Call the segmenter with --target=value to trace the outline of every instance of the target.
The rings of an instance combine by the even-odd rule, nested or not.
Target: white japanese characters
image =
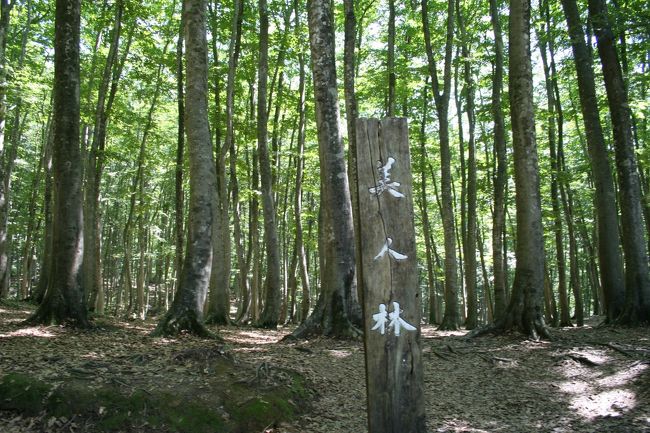
[[[371,330],[378,330],[383,336],[385,333],[386,324],[388,321],[388,314],[386,310],[386,305],[382,303],[379,306],[379,312],[372,315],[373,319],[376,323]]]
[[[410,324],[400,317],[401,310],[398,302],[393,301],[393,311],[388,314],[385,303],[379,304],[379,312],[372,315],[372,317],[375,323],[371,330],[379,330],[380,334],[384,336],[386,329],[386,323],[388,322],[388,328],[393,328],[395,336],[400,336],[402,328],[407,331],[415,331],[417,328]]]
[[[369,192],[374,195],[379,196],[385,191],[386,191],[394,197],[399,198],[406,197],[396,189],[401,185],[401,182],[391,181],[390,172],[392,166],[396,161],[393,157],[389,157],[386,164],[383,166],[379,160],[377,168],[380,177],[375,187],[369,188]]]
[[[384,245],[381,249],[379,253],[374,257],[374,260],[378,260],[386,255],[386,253],[395,260],[400,261],[408,259],[408,256],[398,252],[390,248],[390,247],[393,242],[392,238],[387,237]]]

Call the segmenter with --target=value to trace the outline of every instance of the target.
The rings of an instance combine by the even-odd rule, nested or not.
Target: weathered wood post
[[[402,118],[386,118],[381,121],[374,119],[357,119],[357,158],[361,251],[361,274],[359,280],[363,296],[368,419],[369,433],[426,433],[424,406],[423,379],[420,344],[420,302],[415,240],[412,186],[407,120]]]

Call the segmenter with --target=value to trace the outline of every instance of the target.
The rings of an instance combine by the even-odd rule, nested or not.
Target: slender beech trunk
[[[43,161],[44,181],[43,216],[44,225],[43,242],[43,250],[41,262],[39,279],[33,297],[34,301],[40,304],[44,298],[48,283],[51,266],[52,250],[53,247],[52,242],[52,192],[53,188],[52,169],[52,158],[54,130],[53,120],[49,130],[45,145]]]
[[[539,173],[534,118],[533,88],[530,43],[530,0],[510,0],[509,34],[510,102],[515,168],[517,230],[516,249],[515,253],[517,259],[512,297],[502,323],[503,329],[516,328],[535,339],[548,336],[548,331],[544,322],[543,309],[544,265],[544,249],[539,182]]]
[[[235,79],[241,44],[241,33],[244,5],[243,1],[236,0],[233,5],[233,15],[231,25],[231,35],[228,54],[228,74],[226,86],[226,136],[225,147],[229,150],[230,184],[234,230],[233,234],[237,261],[239,290],[242,299],[241,308],[238,314],[237,323],[247,316],[250,300],[249,302],[248,268],[245,258],[243,242],[240,204],[239,199],[239,186],[237,176],[237,150],[235,142],[234,119],[234,105]]]
[[[308,272],[307,259],[304,246],[304,234],[302,220],[302,213],[303,191],[302,186],[304,174],[305,156],[306,110],[305,106],[306,92],[306,81],[305,54],[303,48],[298,53],[299,67],[299,97],[297,109],[299,115],[298,124],[298,133],[295,187],[294,216],[295,223],[296,249],[298,259],[300,278],[302,288],[301,311],[300,318],[302,323],[307,318],[310,306],[310,285]],[[350,143],[350,158],[352,158],[352,143],[357,141],[351,134],[355,134],[355,125],[350,123],[350,117],[356,117],[356,101],[353,92],[349,94],[349,78],[353,80],[350,88],[354,89],[354,61],[350,66],[349,59],[345,64],[345,84],[346,104],[347,109],[348,121],[348,135]],[[301,30],[300,12],[298,0],[294,0],[295,27],[294,28],[296,40],[300,41],[304,40]],[[350,5],[346,2],[346,21],[354,18],[354,10],[352,7],[352,18],[348,18]],[[349,56],[348,49],[348,40],[346,37],[346,55]],[[354,54],[354,38],[352,38],[352,54]],[[348,77],[351,68],[352,76]],[[356,180],[356,170],[354,174]]]
[[[219,73],[214,73],[213,77],[214,83],[214,101],[215,109],[214,128],[215,152],[216,187],[214,192],[213,209],[214,218],[220,222],[212,225],[212,241],[213,245],[212,268],[206,313],[206,323],[224,325],[230,324],[230,277],[232,266],[231,254],[232,250],[232,243],[230,233],[230,197],[226,165],[232,140],[225,142],[222,146],[221,119],[221,78]],[[219,67],[219,53],[217,45],[218,26],[219,22],[216,11],[212,5],[212,1],[208,1],[208,6],[212,36],[213,63]],[[234,19],[235,25],[238,19],[235,14]]]
[[[174,268],[175,282],[174,288],[177,289],[180,280],[182,264],[184,241],[184,199],[183,176],[183,170],[185,158],[185,121],[184,88],[183,40],[184,19],[184,15],[182,12],[180,22],[179,31],[176,48],[176,74],[177,112],[178,110],[177,121],[178,125],[177,132],[177,143],[175,173],[175,250]],[[185,0],[181,0],[181,11],[184,11]]]
[[[551,171],[551,202],[552,206],[556,256],[555,256],[558,275],[558,291],[560,310],[559,326],[564,327],[572,325],[570,316],[566,272],[566,258],[564,246],[564,227],[558,187],[558,179],[561,175],[558,163],[557,148],[557,141],[559,137],[557,133],[557,124],[556,103],[548,57],[547,46],[547,38],[551,37],[548,31],[538,32],[538,38],[540,42],[540,52],[543,64],[547,100],[548,120],[547,130],[550,153]],[[539,5],[542,10],[544,5]]]
[[[316,119],[318,135],[321,176],[321,201],[320,256],[323,264],[320,269],[322,289],[316,306],[310,317],[292,334],[299,338],[315,334],[337,337],[359,336],[359,331],[352,323],[348,313],[353,294],[356,290],[354,229],[352,218],[352,208],[342,140],[339,128],[339,115],[336,76],[335,51],[335,33],[332,6],[328,0],[309,0],[308,5],[309,25],[313,80],[316,105]]]
[[[8,225],[8,193],[7,188],[9,176],[4,167],[6,126],[7,108],[7,80],[6,49],[10,20],[10,13],[14,3],[7,0],[1,0],[0,3],[0,299],[8,297],[9,291],[9,278],[11,271],[9,264]]]
[[[258,325],[267,328],[277,328],[281,304],[280,257],[276,214],[272,186],[272,178],[271,165],[268,146],[267,115],[268,48],[268,13],[266,0],[259,0],[260,31],[258,75],[257,132],[260,171],[262,203],[264,223],[264,240],[266,255],[266,273],[264,283],[264,304]]]
[[[617,320],[622,324],[631,325],[648,322],[650,318],[650,277],[648,267],[644,226],[641,205],[640,185],[635,153],[630,109],[627,92],[616,48],[614,35],[609,22],[607,7],[604,0],[588,0],[589,12],[596,37],[603,73],[612,122],[615,148],[616,165],[618,174],[622,227],[622,241],[625,265],[625,282],[626,290],[624,310]]]
[[[585,37],[576,0],[561,0],[565,14],[575,62],[580,101],[595,189],[595,206],[598,231],[597,244],[602,286],[604,288],[606,313],[608,322],[613,322],[623,310],[624,298],[624,287],[623,268],[619,244],[620,240],[616,204],[616,196],[607,147],[600,122],[591,53],[585,41]]]
[[[388,94],[387,97],[387,116],[392,118],[395,114],[395,89],[396,85],[395,62],[395,0],[389,0],[388,42],[387,57]]]
[[[212,212],[213,191],[216,185],[216,179],[208,117],[208,80],[206,24],[206,0],[185,0],[184,8],[185,22],[184,30],[187,56],[186,69],[187,77],[186,98],[193,103],[187,105],[186,118],[190,168],[190,196],[188,242],[179,285],[171,308],[152,333],[156,335],[175,335],[182,331],[187,331],[204,337],[213,336],[205,327],[202,320],[203,308],[209,285],[212,261],[212,224],[218,224]]]
[[[440,155],[441,167],[442,217],[444,232],[445,256],[445,313],[439,329],[444,330],[457,330],[459,325],[458,295],[455,229],[453,205],[451,167],[451,155],[449,141],[449,125],[448,114],[451,85],[452,59],[455,20],[454,15],[455,6],[453,0],[448,0],[447,9],[447,23],[443,81],[442,90],[439,83],[437,67],[431,43],[430,28],[428,13],[428,0],[422,0],[422,22],[428,62],[429,73],[431,77],[435,103],[439,124]]]
[[[53,251],[50,277],[43,301],[37,310],[27,321],[46,325],[67,322],[79,327],[89,326],[81,285],[81,271],[83,263],[83,219],[81,165],[79,133],[80,114],[79,85],[80,0],[57,0],[56,5],[55,24],[54,120],[53,159],[54,190],[53,235]]]
[[[492,96],[491,107],[494,124],[493,134],[494,138],[495,162],[496,166],[493,184],[494,192],[494,209],[492,229],[492,242],[494,289],[494,319],[498,320],[503,316],[507,303],[507,287],[505,243],[505,232],[507,173],[507,163],[505,124],[502,103],[502,98],[504,67],[504,47],[498,9],[498,0],[490,0],[490,12],[492,27],[495,37],[495,59],[493,65]]]
[[[464,247],[465,271],[465,277],[467,296],[467,319],[465,324],[467,329],[474,329],[478,324],[477,283],[477,266],[476,255],[477,233],[477,217],[476,213],[477,203],[477,166],[476,162],[475,119],[474,84],[470,61],[468,34],[465,27],[465,20],[460,7],[460,2],[457,0],[458,25],[461,32],[463,65],[463,74],[465,85],[466,104],[465,109],[467,115],[469,132],[468,143],[467,176],[467,210],[466,231]]]
[[[354,0],[344,0],[345,21],[344,26],[344,92],[348,138],[348,176],[350,185],[356,185],[358,177],[357,172],[356,153],[357,145],[356,122],[358,115],[358,108],[355,83],[357,70],[356,51],[357,18],[356,17]],[[360,233],[360,220],[357,188],[351,187],[350,192],[352,204],[355,239],[355,261],[356,265],[355,280],[360,271],[360,238],[356,234]],[[356,280],[355,291],[351,295],[348,305],[348,313],[354,323],[361,326],[361,309],[357,301],[362,290],[359,286],[360,282]]]
[[[428,284],[429,306],[429,313],[428,320],[430,324],[438,323],[438,313],[436,282],[436,275],[433,258],[433,249],[431,235],[431,225],[428,208],[426,162],[427,158],[426,145],[426,129],[428,101],[427,95],[428,79],[423,92],[422,120],[420,130],[420,172],[421,176],[420,183],[420,198],[419,203],[421,208],[423,232],[425,239]]]
[[[577,246],[574,223],[573,201],[569,174],[566,168],[564,157],[564,113],[561,102],[555,58],[555,44],[552,35],[550,10],[548,0],[543,0],[540,6],[541,12],[545,19],[549,59],[549,82],[557,123],[557,159],[556,163],[558,187],[567,228],[569,247],[569,271],[570,277],[569,286],[574,296],[575,316],[578,326],[583,326],[584,318],[582,295],[579,278],[579,272],[577,260]]]
[[[121,33],[123,12],[124,8],[122,0],[118,0],[115,5],[115,16],[110,45],[98,93],[97,105],[95,109],[94,130],[91,146],[86,163],[86,184],[84,201],[85,209],[85,223],[84,276],[85,294],[90,301],[88,305],[90,310],[102,314],[104,309],[97,310],[97,299],[103,299],[103,287],[101,275],[101,226],[99,210],[100,204],[100,188],[104,157],[103,153],[105,145],[106,129],[111,109],[106,102],[111,84],[111,76],[115,80],[119,80],[119,75],[114,75],[114,67],[117,62]],[[114,95],[110,95],[110,101],[114,100]],[[117,84],[112,88],[117,90]]]

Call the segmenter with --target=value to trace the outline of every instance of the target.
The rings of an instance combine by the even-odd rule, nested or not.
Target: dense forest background
[[[354,150],[354,118],[401,116],[409,119],[422,314],[428,322],[447,328],[476,327],[504,317],[517,267],[516,246],[526,229],[517,230],[517,211],[530,205],[515,195],[516,174],[511,115],[525,106],[512,104],[513,66],[509,50],[522,34],[508,35],[510,6],[498,0],[406,1],[347,0],[333,4],[342,133],[347,147]],[[569,326],[594,313],[622,323],[648,322],[650,301],[647,253],[650,224],[648,131],[650,68],[650,17],[646,2],[636,0],[538,1],[530,8],[533,106],[541,206],[543,242],[543,263],[543,308],[546,324]],[[326,260],[322,209],[335,203],[321,198],[328,186],[319,147],[311,63],[315,61],[306,6],[302,1],[207,1],[207,46],[208,112],[215,181],[212,187],[212,273],[203,313],[213,323],[258,323],[265,326],[304,321],[319,297]],[[184,135],[184,110],[192,110],[196,101],[184,98],[185,78],[182,1],[102,1],[82,3],[80,46],[80,147],[84,236],[83,270],[79,275],[85,305],[91,312],[139,318],[168,311],[177,288],[187,239],[191,170]],[[46,293],[51,255],[53,176],[54,2],[37,0],[0,1],[0,297],[41,302]],[[354,173],[349,173],[354,204]],[[352,168],[354,152],[345,155]]]

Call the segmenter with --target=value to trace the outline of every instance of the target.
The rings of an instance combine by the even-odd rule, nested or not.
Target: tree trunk
[[[633,325],[650,321],[650,284],[643,219],[641,205],[640,186],[634,147],[630,109],[625,85],[616,49],[614,35],[610,26],[605,2],[601,0],[589,0],[589,13],[595,32],[612,122],[615,148],[616,164],[618,174],[622,227],[622,243],[624,252],[626,297],[624,310],[617,320],[622,324]]]
[[[388,92],[387,103],[387,116],[391,117],[395,116],[395,89],[396,85],[395,62],[395,0],[389,0],[388,42],[387,57]]]
[[[321,270],[321,292],[316,306],[311,315],[292,335],[298,339],[315,334],[346,338],[358,336],[360,331],[353,325],[350,319],[348,304],[355,289],[355,250],[351,200],[343,146],[339,128],[339,117],[334,43],[335,36],[332,6],[328,0],[310,0],[308,6],[310,41],[315,99],[321,175],[321,201],[322,225],[320,241],[322,248],[320,252],[323,263]]]
[[[226,168],[226,164],[229,154],[229,148],[233,140],[226,140],[222,147],[221,138],[221,84],[220,74],[214,73],[214,103],[215,107],[214,134],[216,153],[216,187],[214,191],[213,211],[214,217],[219,222],[212,225],[213,256],[212,269],[206,315],[206,323],[224,325],[230,324],[230,277],[232,266],[232,244],[230,234],[230,198]],[[208,4],[211,25],[213,62],[219,69],[217,39],[219,21],[211,0]],[[237,23],[237,11],[238,7],[235,3],[235,24]],[[236,33],[231,36],[236,37]],[[234,27],[235,32],[238,28]]]
[[[463,65],[463,74],[465,83],[466,105],[466,111],[469,131],[468,144],[467,175],[467,212],[465,241],[464,248],[465,270],[465,278],[467,294],[467,318],[465,325],[467,329],[474,329],[478,324],[477,283],[477,266],[476,255],[477,233],[477,217],[476,213],[477,203],[477,175],[475,129],[476,122],[475,118],[474,85],[471,68],[468,35],[465,26],[465,21],[460,6],[460,2],[457,0],[458,25],[461,30]]]
[[[0,161],[4,161],[5,151],[6,120],[7,114],[7,81],[6,58],[6,47],[10,21],[10,13],[14,3],[10,3],[9,0],[1,0],[0,3]],[[9,175],[5,171],[4,163],[0,163],[0,299],[6,298],[9,293],[9,277],[11,270],[9,264],[8,239],[8,193],[7,188]]]
[[[499,320],[505,312],[507,301],[506,258],[504,252],[505,222],[506,212],[507,162],[505,126],[502,104],[504,49],[497,0],[490,0],[490,11],[492,26],[495,37],[495,54],[491,105],[494,124],[494,143],[496,168],[494,178],[494,211],[492,229],[492,242],[494,289],[494,319]]]
[[[348,139],[348,177],[350,185],[356,185],[358,177],[357,173],[356,152],[357,143],[356,124],[358,113],[355,78],[356,65],[355,44],[357,24],[354,0],[344,0],[345,17],[344,62],[344,91]],[[355,261],[356,265],[355,280],[360,271],[360,239],[357,235],[360,231],[359,199],[357,188],[351,187],[350,192],[352,205],[355,240]],[[361,327],[361,310],[357,303],[360,282],[356,281],[348,308],[348,312],[353,322]],[[309,308],[308,303],[304,308]]]
[[[306,86],[305,53],[301,49],[299,53],[299,99],[297,109],[299,114],[298,129],[297,158],[296,162],[295,195],[294,208],[296,253],[297,255],[302,289],[301,312],[301,323],[307,318],[310,305],[310,286],[307,263],[307,259],[304,246],[304,234],[302,222],[302,203],[303,195],[302,186],[304,174],[305,154],[305,135],[306,115],[305,110]],[[350,130],[350,116],[356,116],[356,102],[353,91],[349,96],[349,66],[346,62],[345,76],[346,82],[346,104],[350,104],[351,109],[346,105],[348,113],[348,135],[350,142],[350,149],[356,139],[350,134],[354,134],[354,124]],[[299,42],[303,40],[300,29],[300,14],[297,0],[294,0],[295,28],[296,38]],[[350,11],[346,8],[346,20]],[[346,38],[346,50],[349,49]],[[356,179],[356,173],[350,177]],[[354,83],[350,86],[354,90]],[[351,49],[355,49],[353,43]],[[354,80],[354,74],[351,79]]]
[[[99,89],[95,115],[94,132],[91,146],[86,163],[86,184],[84,201],[85,212],[84,285],[86,297],[90,299],[89,306],[90,311],[95,311],[95,302],[102,288],[101,273],[101,245],[99,208],[100,204],[100,193],[99,189],[103,168],[105,137],[110,108],[106,108],[106,100],[111,82],[111,78],[118,54],[123,11],[123,2],[120,0],[115,3],[115,17],[112,32],[112,38],[106,60]],[[115,79],[119,79],[118,75]]]
[[[558,291],[560,310],[559,326],[563,327],[572,326],[570,316],[566,272],[566,259],[564,247],[564,236],[563,223],[558,186],[558,179],[560,175],[557,152],[557,140],[561,138],[557,132],[556,103],[552,80],[547,51],[547,39],[550,35],[547,30],[543,35],[538,31],[538,36],[545,79],[546,94],[547,98],[548,124],[547,130],[550,153],[551,171],[551,198],[555,245],[555,256],[558,275]],[[543,9],[543,4],[539,7]]]
[[[599,115],[591,53],[587,46],[578,8],[575,0],[561,0],[565,14],[575,62],[580,100],[595,189],[595,205],[598,233],[598,254],[601,276],[601,283],[605,293],[605,303],[608,322],[613,322],[623,310],[624,298],[624,286],[623,269],[619,245],[620,240],[616,204],[616,196],[607,147],[604,138]]]
[[[266,255],[266,274],[264,282],[264,306],[259,320],[258,325],[265,328],[276,328],[278,323],[281,305],[281,292],[280,257],[275,206],[272,185],[272,176],[271,165],[268,147],[267,116],[267,90],[268,68],[268,13],[266,0],[259,0],[260,28],[260,39],[258,73],[257,135],[259,156],[262,203],[264,223],[264,240]]]
[[[431,224],[428,209],[426,163],[427,158],[426,145],[426,133],[427,111],[428,103],[427,96],[428,78],[423,93],[423,97],[422,120],[420,130],[420,172],[421,176],[420,183],[420,203],[422,218],[423,233],[425,240],[428,284],[429,306],[429,313],[428,320],[429,324],[439,323],[437,313],[438,309],[436,287],[436,278],[432,251],[433,249],[431,235]]]
[[[429,25],[427,0],[422,0],[422,22],[427,55],[429,72],[432,79],[432,84],[439,125],[440,154],[441,166],[442,217],[444,234],[445,254],[445,311],[439,330],[453,330],[458,329],[460,319],[458,309],[456,248],[451,169],[451,155],[449,141],[449,127],[448,114],[451,80],[452,55],[454,32],[454,0],[448,0],[447,9],[447,24],[444,69],[443,88],[440,89],[436,62],[433,53]]]
[[[202,322],[203,308],[209,285],[212,261],[212,231],[213,217],[211,204],[216,183],[215,168],[212,155],[211,136],[208,121],[207,47],[206,32],[206,0],[185,0],[184,9],[185,21],[186,67],[187,79],[186,98],[193,103],[187,105],[186,113],[187,136],[190,166],[190,194],[188,243],[179,286],[171,308],[155,329],[152,335],[176,335],[183,330],[204,337],[212,336]]]
[[[83,259],[83,221],[81,163],[79,132],[80,111],[79,98],[79,70],[80,0],[56,0],[54,110],[53,172],[54,176],[53,249],[51,272],[44,298],[38,309],[27,321],[33,324],[57,324],[68,322],[79,327],[89,326],[82,290],[80,284]]]
[[[176,60],[177,108],[178,114],[177,143],[175,173],[175,250],[174,267],[175,283],[174,288],[177,290],[181,275],[184,241],[184,204],[183,171],[185,156],[185,117],[184,94],[183,51],[184,14],[185,0],[181,0],[181,19],[180,23],[176,49]]]
[[[516,328],[534,339],[549,336],[544,320],[543,296],[544,284],[544,250],[539,183],[539,173],[535,134],[532,73],[530,45],[530,0],[510,0],[509,32],[510,48],[509,54],[510,80],[510,106],[517,109],[511,109],[515,170],[516,206],[517,216],[516,263],[515,276],[511,300],[504,316],[496,322],[494,329],[505,330]]]

